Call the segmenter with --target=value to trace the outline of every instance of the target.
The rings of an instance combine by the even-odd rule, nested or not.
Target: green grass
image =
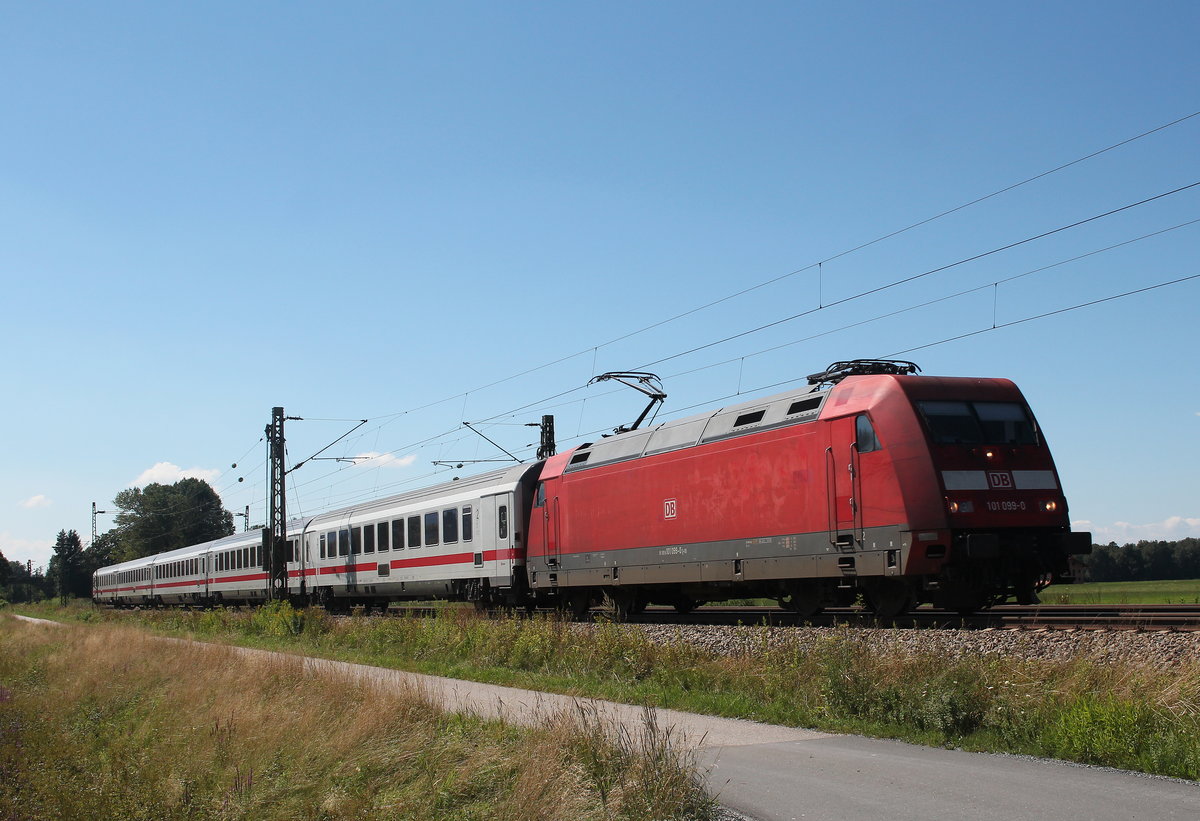
[[[710,818],[715,811],[685,753],[673,748],[669,736],[649,722],[639,731],[616,731],[588,713],[556,715],[532,729],[440,712],[415,693],[386,693],[336,676],[305,673],[296,660],[237,658],[221,645],[167,645],[140,628],[99,624],[48,629],[0,617],[0,819],[396,819],[462,821],[596,821]],[[259,619],[259,628],[273,629],[281,620]]]
[[[1200,604],[1200,580],[1172,580],[1164,581],[1086,583],[1066,585],[1052,585],[1038,595],[1044,604],[1187,604],[1191,605]]]
[[[85,608],[58,611],[60,617],[142,624],[160,632],[244,644],[448,676],[782,724],[899,738],[919,743],[1054,757],[1194,779],[1200,775],[1200,662],[1163,670],[1117,661],[1101,664],[1082,659],[1050,662],[988,656],[952,659],[930,652],[880,653],[863,632],[848,628],[829,630],[815,645],[796,639],[758,646],[738,656],[715,655],[680,640],[663,645],[651,642],[643,632],[601,623],[586,631],[555,619],[482,618],[470,611],[453,611],[437,618],[330,618],[322,611],[293,611],[288,607],[241,611],[123,613]],[[741,628],[753,639],[757,627]]]

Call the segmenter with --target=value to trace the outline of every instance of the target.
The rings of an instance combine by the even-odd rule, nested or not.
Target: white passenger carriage
[[[182,605],[202,604],[207,600],[208,591],[208,542],[151,556],[152,604]]]
[[[289,596],[295,601],[347,606],[419,598],[450,598],[492,605],[522,601],[528,590],[525,569],[525,537],[519,524],[528,520],[539,463],[523,464],[288,523],[287,567]],[[93,585],[95,600],[120,605],[209,605],[255,603],[267,600],[269,580],[260,530],[253,530],[98,570]]]
[[[153,599],[153,567],[154,557],[145,557],[102,568],[93,574],[93,596],[94,600],[117,605],[142,605],[151,603]]]
[[[305,580],[305,591],[321,602],[341,600],[363,602],[395,599],[450,598],[493,604],[516,600],[525,593],[524,538],[519,523],[527,521],[538,465],[523,464],[317,516],[304,528],[301,561],[288,567],[293,593],[300,593],[296,580]]]

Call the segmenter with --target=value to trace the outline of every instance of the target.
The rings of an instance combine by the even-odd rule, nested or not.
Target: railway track
[[[680,614],[670,607],[652,606],[628,619],[633,624],[727,625],[892,627],[902,629],[1114,630],[1200,632],[1200,605],[1155,605],[1133,604],[1101,605],[1012,605],[995,606],[987,611],[966,616],[950,611],[922,607],[902,616],[880,620],[868,610],[854,607],[829,608],[817,616],[801,619],[794,614],[776,606],[702,606],[687,614]],[[435,617],[455,608],[420,605],[393,605],[388,612],[394,615]],[[604,618],[603,610],[595,609],[591,613],[592,618]]]
[[[1103,630],[1200,632],[1200,604],[1023,605],[1007,604],[969,615],[923,606],[904,615],[882,620],[868,610],[857,607],[828,608],[816,616],[802,618],[778,606],[739,606],[705,605],[683,615],[666,606],[650,606],[627,620],[632,624],[744,625],[833,627],[837,626],[909,629]],[[473,609],[471,605],[446,602],[433,605],[426,603],[400,604],[366,610],[364,614],[435,618],[465,609]],[[604,610],[591,610],[591,618],[605,618]],[[350,610],[334,614],[335,618],[349,616]],[[526,611],[494,611],[512,614]]]
[[[857,608],[830,608],[817,616],[803,619],[777,607],[736,607],[706,606],[681,615],[668,608],[652,607],[630,621],[657,623],[734,625],[766,624],[773,626],[809,625],[814,626],[879,626],[914,629],[1136,630],[1200,631],[1200,605],[1042,605],[1001,605],[967,617],[954,612],[923,607],[896,618],[881,620],[868,611]]]

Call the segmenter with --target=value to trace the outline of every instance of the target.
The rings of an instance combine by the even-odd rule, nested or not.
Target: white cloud
[[[1084,520],[1072,522],[1072,529],[1077,530],[1090,530],[1093,535],[1093,542],[1099,544],[1114,542],[1120,545],[1146,540],[1157,540],[1172,541],[1190,537],[1200,537],[1200,518],[1173,516],[1159,522],[1144,524],[1134,524],[1126,522],[1116,522],[1109,524],[1101,524]]]
[[[44,495],[38,494],[20,502],[19,503],[21,507],[28,509],[47,507],[51,506],[51,500]]]
[[[403,468],[412,465],[417,459],[416,454],[410,454],[402,457],[398,457],[391,453],[365,452],[352,457],[357,465],[364,465],[372,467],[386,467]]]
[[[53,552],[54,541],[40,540],[32,540],[17,538],[10,533],[6,531],[0,534],[0,551],[8,561],[19,561],[23,563],[27,560],[31,560],[35,569],[39,567],[46,567]]]
[[[160,462],[146,470],[130,483],[130,487],[141,487],[152,483],[167,484],[172,484],[184,478],[196,478],[211,482],[221,475],[221,471],[213,469],[192,468],[185,470],[170,462]]]

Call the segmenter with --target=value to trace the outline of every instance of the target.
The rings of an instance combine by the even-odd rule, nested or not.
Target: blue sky
[[[662,375],[669,396],[660,419],[766,393],[838,359],[907,353],[930,374],[1010,377],[1023,388],[1053,447],[1074,519],[1103,541],[1199,536],[1200,390],[1195,369],[1198,279],[925,348],[934,342],[1200,273],[1200,187],[719,344],[712,342],[1200,181],[1200,115],[847,255],[841,253],[1200,110],[1199,7],[1192,3],[905,3],[131,3],[4,4],[0,11],[0,274],[3,278],[0,552],[43,565],[59,528],[90,536],[90,508],[137,482],[208,477],[231,509],[264,520],[264,428],[276,404],[307,421],[287,423],[290,460],[297,463],[351,428],[350,418],[371,420],[325,454],[358,462],[312,461],[292,473],[291,511],[311,513],[466,473],[431,464],[502,456],[461,424],[467,420],[522,457],[537,435],[522,425],[554,412],[563,448],[636,417],[641,396],[588,381],[596,372],[646,368]],[[775,278],[779,280],[670,322],[663,321]],[[869,319],[976,288],[980,290],[880,320]]]

